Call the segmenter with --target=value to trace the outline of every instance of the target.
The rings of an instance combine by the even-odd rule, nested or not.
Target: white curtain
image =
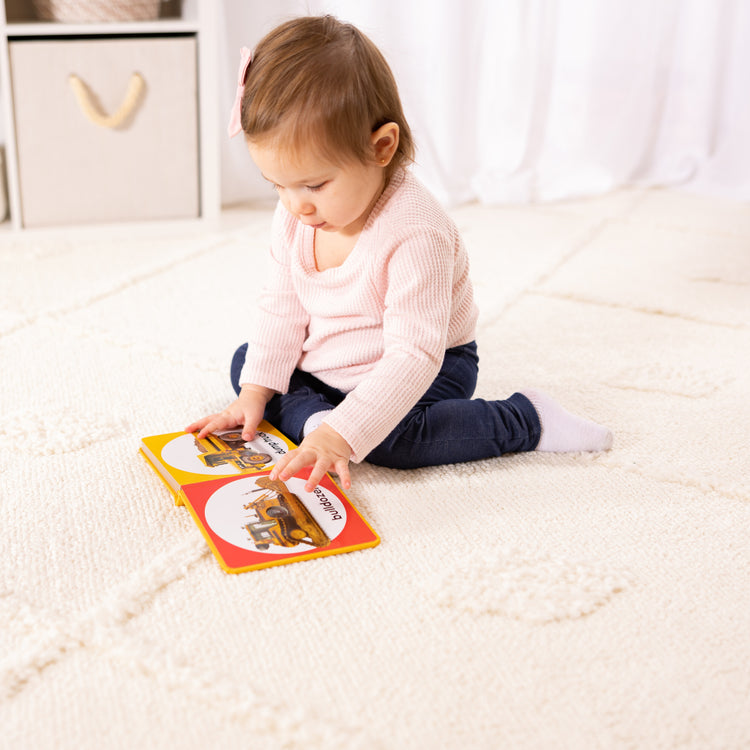
[[[472,200],[493,203],[545,201],[602,193],[627,184],[682,186],[686,190],[750,200],[750,2],[746,0],[372,0],[225,0],[221,67],[226,111],[234,89],[239,46],[251,46],[278,22],[295,15],[329,13],[359,26],[381,48],[393,68],[418,146],[416,172],[446,206]],[[269,195],[255,174],[240,138],[224,145],[222,191],[226,203]]]

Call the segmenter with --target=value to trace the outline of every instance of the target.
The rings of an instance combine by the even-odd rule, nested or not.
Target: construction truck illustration
[[[199,453],[199,457],[207,467],[213,468],[219,466],[230,464],[241,470],[255,469],[259,471],[273,460],[270,454],[258,452],[251,447],[247,447],[240,431],[228,431],[209,435],[199,440],[195,438],[195,444]]]
[[[286,547],[292,547],[302,543],[317,547],[327,546],[331,540],[310,513],[298,496],[291,492],[283,482],[263,476],[255,480],[259,488],[249,491],[253,493],[262,493],[255,499],[243,506],[245,510],[251,511],[258,518],[244,525],[256,548],[261,551],[267,550],[271,544]]]

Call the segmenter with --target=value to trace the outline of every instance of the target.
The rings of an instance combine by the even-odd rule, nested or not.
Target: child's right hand
[[[185,431],[191,433],[198,431],[197,437],[201,438],[209,433],[219,431],[231,429],[239,426],[243,427],[242,434],[243,440],[251,440],[255,435],[256,429],[263,417],[266,404],[275,393],[270,389],[250,384],[242,386],[239,397],[223,411],[203,418],[188,426]]]

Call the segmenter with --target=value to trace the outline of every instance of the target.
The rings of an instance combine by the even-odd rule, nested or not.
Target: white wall
[[[491,203],[537,201],[600,193],[629,183],[679,185],[691,190],[750,200],[750,97],[746,88],[750,69],[750,2],[742,0],[436,0],[223,0],[221,109],[228,114],[235,89],[239,47],[252,46],[273,26],[292,15],[328,12],[355,23],[379,45],[394,70],[418,148],[416,172],[445,204],[479,200]],[[269,195],[269,188],[259,179],[240,138],[222,144],[222,193],[225,204]]]

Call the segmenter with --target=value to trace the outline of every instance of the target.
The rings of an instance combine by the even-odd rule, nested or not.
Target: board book
[[[176,505],[185,505],[225,572],[235,573],[375,546],[380,539],[329,474],[310,493],[304,487],[310,472],[309,468],[285,482],[270,479],[270,472],[277,459],[296,446],[268,423],[262,421],[252,441],[244,441],[239,430],[217,432],[199,440],[194,434],[178,432],[146,437],[141,440],[140,451],[171,492]]]

